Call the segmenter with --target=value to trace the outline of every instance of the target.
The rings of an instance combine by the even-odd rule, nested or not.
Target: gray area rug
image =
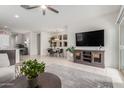
[[[50,64],[52,65],[48,65],[46,68],[46,71],[49,72],[56,74],[61,80],[63,89],[64,88],[112,88],[113,86],[111,78],[104,76],[99,75],[92,73],[88,73],[90,72],[83,71],[69,67],[64,66],[55,64]]]

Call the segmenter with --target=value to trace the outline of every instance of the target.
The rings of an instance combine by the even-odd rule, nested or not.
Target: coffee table
[[[59,77],[54,74],[47,72],[45,72],[41,74],[38,76],[38,87],[41,88],[61,88],[61,81]],[[22,76],[18,77],[14,80],[10,82],[3,85],[2,88],[29,88],[28,83],[28,82],[25,76]]]

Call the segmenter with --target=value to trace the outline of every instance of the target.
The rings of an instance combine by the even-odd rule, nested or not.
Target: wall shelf
[[[64,47],[68,47],[68,35],[66,34],[58,34],[51,37],[53,37],[56,39],[52,42],[52,47],[63,48]]]

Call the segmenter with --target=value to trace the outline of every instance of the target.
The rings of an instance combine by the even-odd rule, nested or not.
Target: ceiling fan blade
[[[40,7],[41,6],[34,6],[26,5],[22,5],[20,6],[26,9],[32,9]]]
[[[45,9],[41,10],[43,11],[43,15],[45,15],[46,14],[46,10]]]
[[[59,11],[49,6],[47,6],[48,9],[56,13],[59,13]]]

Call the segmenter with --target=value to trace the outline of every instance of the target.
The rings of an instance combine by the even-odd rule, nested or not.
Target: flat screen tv
[[[86,32],[76,33],[76,46],[94,46],[92,47],[104,46],[104,30],[98,30],[94,31]]]

